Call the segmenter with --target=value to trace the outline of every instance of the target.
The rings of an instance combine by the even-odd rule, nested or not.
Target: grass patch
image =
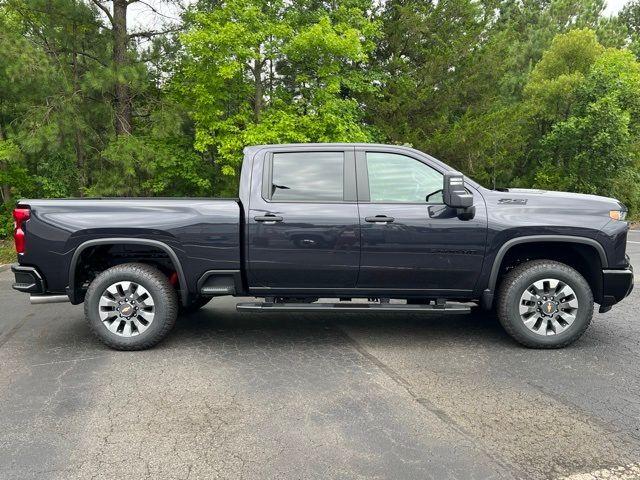
[[[5,264],[16,263],[16,256],[14,243],[12,239],[0,239],[0,265]]]

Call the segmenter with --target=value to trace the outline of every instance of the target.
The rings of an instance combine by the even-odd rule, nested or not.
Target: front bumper
[[[618,270],[603,270],[603,281],[602,300],[600,303],[600,313],[610,310],[613,305],[619,302],[629,295],[633,289],[634,285],[634,274],[632,266],[630,264],[626,269]]]
[[[15,279],[15,283],[13,283],[12,288],[22,292],[34,294],[44,294],[46,291],[46,287],[44,279],[37,269],[34,267],[24,266],[17,264],[13,264],[10,270],[14,273]]]

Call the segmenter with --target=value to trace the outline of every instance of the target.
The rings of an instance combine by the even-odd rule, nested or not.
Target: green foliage
[[[637,64],[630,53],[618,48],[633,41],[630,26],[635,20],[601,17],[604,1],[578,0],[451,2],[424,2],[396,0],[387,2],[382,15],[385,34],[375,57],[384,74],[381,94],[369,99],[371,120],[388,139],[401,143],[408,142],[445,160],[488,186],[532,186],[620,196],[635,212],[640,212],[637,200],[640,184],[636,183],[638,145],[636,72]],[[444,17],[459,28],[436,27]]]
[[[619,20],[626,29],[630,45],[629,48],[635,53],[636,57],[640,59],[640,0],[632,0],[626,4],[620,13]]]
[[[5,203],[0,203],[0,241],[1,243],[3,238],[13,235],[14,222],[12,217],[13,205]]]
[[[98,172],[96,183],[86,191],[87,195],[110,196],[152,196],[157,195],[174,196],[197,195],[207,191],[210,186],[210,181],[201,176],[202,160],[195,152],[191,152],[178,142],[174,143],[140,135],[138,136],[125,136],[114,139],[103,151],[103,169]]]
[[[482,115],[466,114],[449,130],[439,133],[433,137],[432,143],[435,149],[442,152],[443,158],[453,159],[450,163],[460,170],[465,172],[483,185],[492,188],[513,184],[514,159],[517,159],[526,148],[528,136],[527,124],[523,117],[525,113],[522,104],[498,106]]]
[[[628,204],[634,211],[638,211],[638,184],[633,185],[632,179],[637,178],[637,164],[639,159],[638,144],[640,128],[640,66],[631,52],[609,49],[594,57],[588,70],[567,94],[573,98],[572,104],[568,107],[566,116],[552,125],[551,129],[540,140],[539,159],[541,166],[535,177],[535,183],[544,188],[558,188],[610,196],[613,183],[621,200]],[[629,189],[620,189],[623,184]]]
[[[14,190],[20,192],[28,191],[30,184],[30,179],[19,148],[12,140],[0,140],[0,164],[2,167],[0,170],[0,184],[11,185]]]
[[[189,139],[181,131],[184,120],[177,110],[156,110],[151,116],[144,134],[116,137],[102,152],[103,160],[100,171],[96,172],[96,183],[85,192],[90,195],[109,196],[153,196],[157,195],[172,196],[206,195],[210,193],[211,183],[207,176],[209,168],[203,158],[190,148]]]
[[[189,99],[192,106],[191,114],[196,126],[195,145],[197,150],[211,155],[223,175],[233,176],[237,173],[244,146],[252,144],[298,142],[368,141],[374,138],[373,130],[363,122],[364,111],[356,96],[374,90],[371,72],[366,69],[378,30],[378,23],[369,21],[365,10],[355,2],[340,2],[337,6],[320,2],[302,2],[295,7],[279,1],[267,3],[255,0],[231,0],[210,11],[194,13],[190,19],[191,29],[182,37],[187,53],[174,80],[173,86],[180,95]]]

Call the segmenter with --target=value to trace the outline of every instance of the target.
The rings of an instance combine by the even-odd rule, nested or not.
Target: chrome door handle
[[[283,217],[274,215],[272,214],[267,214],[263,216],[255,216],[254,219],[257,222],[281,222],[283,221]]]
[[[391,217],[383,215],[376,215],[378,216],[373,216],[365,217],[365,221],[371,223],[390,223],[394,221],[394,217]]]

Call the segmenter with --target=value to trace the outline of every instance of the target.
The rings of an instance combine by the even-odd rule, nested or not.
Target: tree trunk
[[[0,184],[0,200],[4,203],[8,203],[10,200],[10,186],[7,184]],[[0,171],[8,169],[7,161],[0,161]],[[5,136],[3,127],[0,124],[0,141],[6,140],[6,136]]]
[[[263,97],[262,72],[262,68],[263,64],[259,59],[255,59],[253,68],[254,82],[254,100],[253,104],[254,116],[254,120],[257,124],[260,120],[262,107]]]
[[[86,184],[85,177],[85,167],[83,139],[80,130],[80,121],[77,117],[74,121],[74,147],[76,155],[76,161],[78,173],[78,188],[80,196],[83,196],[84,188]],[[74,20],[73,29],[74,38],[72,62],[73,72],[73,93],[75,97],[79,92],[79,71],[77,45],[75,41],[77,29],[77,26]]]
[[[269,104],[272,105],[273,103],[273,98],[274,92],[273,94],[274,78],[274,62],[273,60],[274,56],[274,52],[270,50],[269,55]],[[273,45],[273,35],[270,35],[270,44]]]
[[[132,105],[129,87],[121,77],[128,63],[127,48],[128,41],[127,24],[127,14],[128,0],[113,0],[113,19],[112,23],[113,29],[113,60],[116,76],[115,93],[115,125],[116,135],[129,135],[131,131]]]

